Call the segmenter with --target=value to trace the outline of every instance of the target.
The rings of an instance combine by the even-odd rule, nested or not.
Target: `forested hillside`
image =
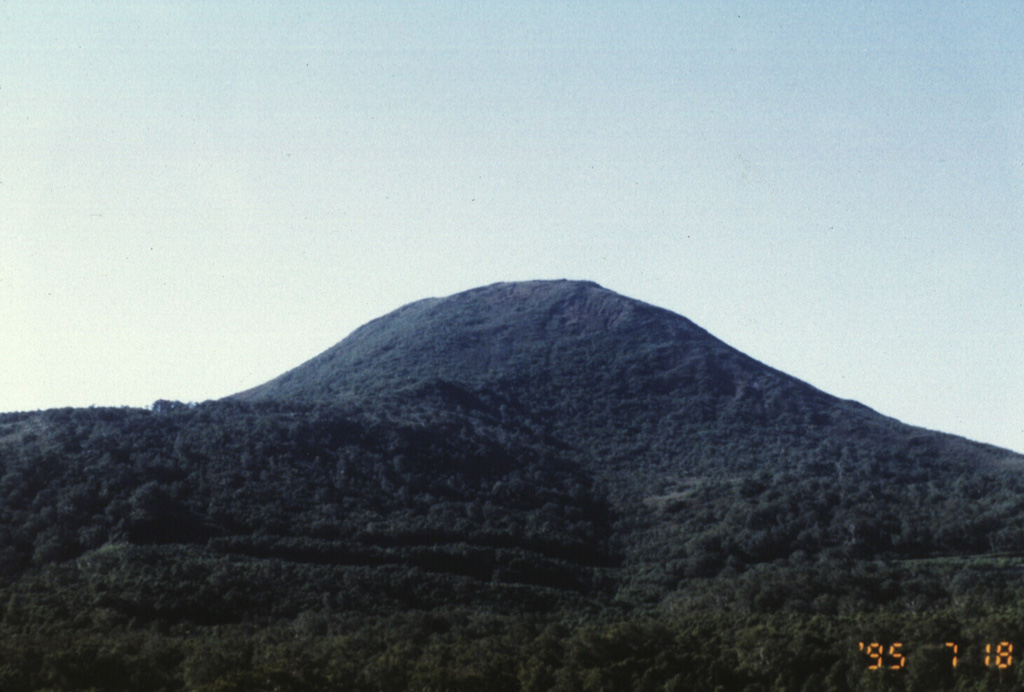
[[[1017,683],[1004,644],[1020,634],[1024,603],[1024,457],[1007,451],[904,425],[854,402],[839,400],[740,354],[681,317],[585,282],[531,282],[499,285],[413,304],[368,324],[316,359],[253,391],[196,405],[158,400],[150,409],[66,409],[0,415],[0,690],[712,690],[989,689]],[[953,669],[946,641],[962,643],[961,665]]]

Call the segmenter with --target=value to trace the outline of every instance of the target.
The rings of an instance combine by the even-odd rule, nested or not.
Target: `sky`
[[[255,386],[327,349],[361,324],[409,302],[500,281],[552,278],[584,279],[684,315],[746,354],[832,393],[912,424],[1024,451],[1024,4],[1017,2],[405,2],[183,2],[0,0],[0,411],[95,405],[145,406],[160,398],[203,402]]]

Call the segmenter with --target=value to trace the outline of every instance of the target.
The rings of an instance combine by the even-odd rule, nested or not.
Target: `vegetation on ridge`
[[[977,666],[979,641],[1017,636],[1024,565],[1024,458],[1011,452],[900,424],[853,402],[840,401],[738,353],[683,318],[582,282],[501,284],[406,307],[365,326],[330,351],[268,384],[228,400],[191,405],[160,401],[150,409],[76,409],[0,415],[0,690],[385,690],[814,689],[992,689],[1017,678]],[[897,637],[918,637],[907,674],[868,675],[856,637]],[[942,658],[925,643],[964,637],[965,666],[959,679],[920,661]]]

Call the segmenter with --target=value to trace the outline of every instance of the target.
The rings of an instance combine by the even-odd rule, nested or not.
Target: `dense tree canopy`
[[[188,404],[159,400],[149,410],[98,408],[0,414],[0,690],[542,690],[957,690],[1013,688],[1018,664],[1007,646],[1024,646],[1024,458],[1006,451],[899,424],[853,402],[835,399],[736,352],[680,317],[583,283],[493,286],[449,299],[415,304],[368,325],[322,356],[257,390],[223,401]]]

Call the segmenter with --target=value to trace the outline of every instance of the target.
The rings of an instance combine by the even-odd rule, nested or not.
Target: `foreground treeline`
[[[45,636],[0,638],[0,688],[8,692],[62,691],[164,692],[391,692],[458,691],[533,692],[663,691],[812,692],[866,691],[919,692],[1019,689],[1017,646],[1024,646],[1024,612],[1001,609],[962,622],[958,613],[849,615],[842,617],[744,616],[702,613],[664,614],[655,618],[595,618],[586,624],[554,616],[544,618],[447,611],[335,622],[322,634],[312,634],[302,619],[263,630],[232,627],[185,633],[117,630],[103,635],[53,632]]]

